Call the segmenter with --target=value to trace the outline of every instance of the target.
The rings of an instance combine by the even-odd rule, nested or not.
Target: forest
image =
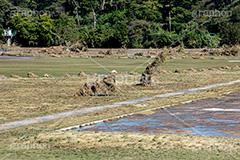
[[[29,47],[42,47],[64,45],[78,41],[86,46],[90,48],[117,48],[121,47],[132,48],[153,48],[172,47],[181,45],[187,48],[209,48],[218,47],[224,44],[233,45],[240,43],[240,0],[226,0],[133,0],[38,0],[0,0],[0,40],[5,43],[5,38],[2,34],[4,29],[9,27],[18,33],[13,39],[14,43],[20,46]]]

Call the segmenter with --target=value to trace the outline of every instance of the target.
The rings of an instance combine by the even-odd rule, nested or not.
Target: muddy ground
[[[118,120],[101,123],[96,125],[82,128],[73,131],[89,131],[112,132],[122,132],[145,133],[184,134],[200,135],[205,136],[215,136],[236,137],[240,137],[240,93],[236,93],[226,96],[225,98],[219,99],[204,100],[170,108],[168,109],[157,111],[154,114],[145,116],[141,115],[137,115],[130,117]]]

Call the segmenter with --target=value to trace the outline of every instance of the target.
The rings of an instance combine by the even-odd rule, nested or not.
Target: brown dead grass
[[[2,112],[0,114],[0,121],[1,123],[46,115],[87,107],[91,107],[98,105],[110,104],[116,102],[128,100],[170,92],[209,85],[219,83],[228,82],[239,78],[240,71],[231,71],[233,72],[221,71],[214,72],[208,71],[210,72],[187,73],[161,75],[155,79],[156,86],[143,87],[134,85],[128,85],[124,82],[118,84],[118,88],[122,91],[110,96],[95,96],[79,97],[77,98],[73,96],[76,90],[86,82],[86,77],[72,77],[38,78],[27,78],[9,79],[9,81],[0,81],[0,86],[9,87],[10,88],[2,88],[0,94],[0,108]],[[239,87],[231,89],[239,90]],[[127,81],[131,83],[131,78]]]
[[[32,137],[27,139],[20,139],[16,138],[14,142],[23,143],[29,143],[38,142],[43,143],[65,148],[69,147],[69,144],[71,144],[71,148],[78,148],[79,144],[81,145],[81,149],[99,148],[103,147],[122,148],[136,148],[136,149],[140,146],[145,149],[156,149],[160,148],[165,149],[173,149],[179,147],[182,149],[200,150],[198,151],[207,150],[218,150],[216,149],[227,151],[235,151],[240,150],[240,139],[232,138],[211,137],[195,136],[172,135],[158,134],[143,134],[121,133],[105,133],[83,132],[62,132],[58,133],[46,133],[40,134],[36,137]]]

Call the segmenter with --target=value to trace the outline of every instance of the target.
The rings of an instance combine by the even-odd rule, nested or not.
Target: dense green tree
[[[55,29],[55,28],[54,24],[52,20],[49,16],[45,14],[46,15],[40,15],[39,18],[39,28],[38,26],[39,38],[41,40],[38,44],[41,46],[49,46],[54,44],[54,36],[53,32]]]
[[[7,25],[16,30],[18,34],[17,35],[15,38],[18,43],[23,45],[24,46],[50,46],[52,43],[53,45],[53,36],[52,32],[54,29],[53,23],[50,17],[46,15],[43,15],[38,18],[32,18],[24,17],[18,14],[16,15],[14,15],[7,23]]]
[[[131,6],[131,11],[134,12],[135,17],[138,19],[148,21],[152,21],[161,22],[162,20],[162,13],[160,11],[163,7],[158,1],[152,0],[149,0],[145,1],[141,1],[141,3],[136,3]]]
[[[13,29],[17,30],[17,34],[18,33],[15,38],[18,43],[23,45],[24,46],[37,46],[38,44],[39,34],[37,33],[38,31],[38,24],[34,23],[31,19],[27,17],[23,17],[20,15],[16,15],[12,17],[11,20],[7,22],[7,25],[11,27]]]
[[[10,6],[6,1],[2,0],[0,0],[0,28],[4,27],[6,22],[10,17]]]
[[[54,21],[55,30],[57,37],[56,35],[55,45],[61,44],[60,45],[66,44],[64,43],[69,41],[73,43],[79,40],[80,35],[79,30],[81,30],[82,29],[78,27],[77,23],[74,19],[73,17],[69,17],[66,15],[60,15],[65,18],[63,19],[58,19]]]
[[[222,41],[222,44],[229,44],[231,45],[240,44],[240,23],[236,23],[228,22],[227,23],[223,23],[220,27],[220,33]]]
[[[113,41],[111,42],[112,44],[111,46],[115,45],[113,46],[116,47],[122,47],[127,44],[128,38],[128,28],[127,24],[122,22],[120,22],[116,23],[113,27],[114,31],[114,34],[112,38]]]
[[[218,46],[221,36],[221,44],[226,43],[239,43],[238,30],[240,21],[239,17],[240,13],[240,1],[226,0],[168,0],[170,1],[162,0],[44,0],[11,0],[12,6],[4,0],[0,0],[0,28],[10,27],[17,30],[18,35],[13,39],[23,46],[46,46],[64,44],[67,42],[74,42],[79,41],[91,47],[120,47],[124,45],[128,47],[153,47],[176,46],[183,42],[186,47],[209,47]],[[222,17],[200,16],[194,17],[192,12],[202,10],[225,10],[232,11],[232,15]],[[42,11],[49,15],[24,15],[16,14],[11,17],[11,13],[23,11]]]

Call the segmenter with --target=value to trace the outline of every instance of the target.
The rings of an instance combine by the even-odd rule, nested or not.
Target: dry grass
[[[35,140],[33,137],[26,140],[22,140],[16,139],[17,142],[22,142],[27,143],[40,141],[42,143],[52,143],[64,147],[68,147],[68,142],[70,142],[73,147],[79,147],[79,143],[82,149],[99,148],[104,146],[113,147],[113,148],[117,147],[136,148],[140,146],[146,149],[154,149],[161,148],[172,149],[176,147],[187,149],[202,150],[219,149],[227,151],[237,150],[240,151],[240,139],[234,138],[209,137],[197,136],[168,135],[160,134],[143,134],[121,133],[104,133],[82,132],[73,132],[75,133],[67,132],[62,132],[60,133],[54,133],[40,134]]]
[[[4,144],[1,144],[2,148],[0,151],[0,156],[4,158],[7,156],[7,159],[52,159],[204,159],[238,159],[240,151],[240,140],[236,138],[216,137],[209,137],[182,135],[149,134],[116,133],[104,133],[82,132],[57,132],[53,133],[44,133],[34,136],[23,138],[12,138]]]
[[[89,97],[79,97],[77,98],[73,96],[76,90],[86,82],[86,77],[74,77],[66,78],[62,77],[48,78],[31,78],[9,79],[9,81],[0,81],[0,86],[7,87],[10,88],[2,88],[0,94],[0,108],[2,112],[0,114],[0,123],[11,121],[46,115],[87,107],[91,107],[98,105],[110,104],[116,102],[128,100],[170,92],[203,86],[235,80],[239,78],[239,71],[232,72],[220,71],[215,72],[186,73],[178,74],[172,74],[160,75],[156,80],[157,85],[152,87],[144,87],[133,85],[127,85],[124,83],[118,85],[118,86],[122,92],[108,96],[101,97],[97,96]],[[129,79],[128,82],[132,82]]]
[[[0,154],[1,158],[7,156],[7,159],[80,159],[119,159],[139,159],[139,155],[143,159],[149,159],[150,154],[152,159],[233,159],[239,157],[240,146],[240,142],[239,138],[211,137],[153,134],[110,133],[76,132],[52,132],[53,130],[112,117],[128,113],[137,112],[141,114],[150,114],[154,112],[143,112],[147,109],[170,104],[179,104],[184,101],[206,97],[211,98],[221,98],[220,94],[227,92],[240,92],[240,83],[235,85],[220,87],[214,89],[156,100],[138,105],[134,105],[119,107],[72,117],[68,117],[63,119],[58,119],[37,124],[20,127],[0,132],[0,144],[2,147]],[[74,106],[90,99],[92,97],[77,98],[71,98],[75,87],[80,86],[85,80],[78,77],[73,77],[69,78],[61,78],[13,79],[9,81],[0,81],[1,85],[9,86],[14,88],[1,89],[1,101],[6,100],[4,106],[1,102],[1,110],[13,116],[12,119],[43,115],[51,113],[53,111],[58,112],[67,110]],[[211,72],[174,74],[161,77],[161,81],[166,85],[160,88],[154,88],[150,87],[146,88],[131,86],[140,91],[129,91],[129,87],[121,86],[123,93],[108,97],[95,97],[84,107],[88,107],[98,104],[111,103],[118,100],[131,99],[138,97],[150,96],[152,95],[199,86],[225,82],[239,78],[239,71],[233,72]],[[50,107],[43,110],[33,110],[28,112],[30,103],[33,106],[39,105],[42,106],[47,105]],[[33,144],[36,146],[50,146],[50,148],[25,149]],[[12,144],[19,144],[20,147],[15,148],[10,148]],[[3,114],[1,116],[8,120],[12,120]],[[195,83],[189,83],[192,79]],[[26,138],[21,137],[26,135]]]

